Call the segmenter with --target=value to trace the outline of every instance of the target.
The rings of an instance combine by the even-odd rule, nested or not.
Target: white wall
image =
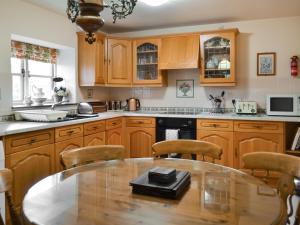
[[[226,90],[226,107],[232,107],[230,99],[238,97],[247,100],[256,100],[263,109],[265,106],[265,96],[269,93],[300,93],[300,75],[296,78],[291,77],[290,72],[290,57],[294,55],[300,56],[300,17],[294,17],[290,18],[285,18],[262,20],[240,22],[208,25],[183,27],[118,34],[120,36],[134,37],[172,33],[212,30],[222,28],[238,28],[240,32],[237,46],[238,50],[237,55],[237,87],[218,88],[200,87],[198,82],[199,72],[197,69],[193,70],[181,70],[169,71],[168,76],[168,88],[144,88],[139,89],[119,88],[115,88],[110,91],[111,99],[124,99],[131,96],[140,98],[143,106],[168,106],[185,107],[189,106],[202,107],[211,107],[211,103],[206,99],[209,94],[219,94],[222,90]],[[258,77],[256,74],[256,54],[259,52],[277,52],[277,75],[268,77]],[[176,79],[195,79],[195,97],[192,99],[184,99],[176,98]]]
[[[0,115],[6,114],[11,112],[12,100],[12,81],[10,73],[10,47],[11,35],[18,35],[43,41],[63,46],[66,46],[75,49],[76,45],[76,28],[67,18],[67,17],[39,7],[19,0],[0,0],[0,25],[1,29],[0,34],[0,87],[1,91],[0,108]],[[74,79],[77,80],[74,73]]]

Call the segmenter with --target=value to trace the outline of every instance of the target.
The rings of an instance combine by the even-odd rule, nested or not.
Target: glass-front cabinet
[[[236,36],[238,32],[235,28],[234,30],[229,30],[212,33],[207,33],[200,35],[201,61],[201,67],[200,84],[204,86],[236,86],[236,71],[235,67],[236,63]]]
[[[156,86],[163,86],[165,83],[165,77],[163,77],[163,72],[159,68],[159,61],[161,49],[161,39],[141,39],[133,41],[133,85],[138,85],[143,84],[141,85]]]

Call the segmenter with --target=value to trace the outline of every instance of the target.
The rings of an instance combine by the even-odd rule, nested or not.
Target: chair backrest
[[[95,146],[92,146],[80,148],[69,150],[63,151],[61,154],[62,163],[66,169],[98,161],[105,160],[124,159],[125,150],[124,146],[120,145],[99,145]]]
[[[300,158],[293,156],[285,154],[278,153],[264,152],[254,152],[243,155],[244,167],[245,169],[249,169],[253,171],[256,170],[262,170],[267,171],[267,175],[262,180],[267,181],[270,173],[268,173],[273,171],[282,173],[278,181],[277,190],[281,198],[281,215],[274,221],[274,225],[286,225],[293,211],[293,207],[291,203],[291,197],[295,194],[295,190],[294,177],[300,177]],[[287,204],[288,200],[290,204],[290,213],[288,213],[288,208]]]
[[[165,155],[173,153],[186,154],[195,154],[202,157],[201,158],[204,162],[205,160],[206,155],[207,156],[211,158],[213,163],[215,159],[221,159],[222,152],[222,148],[219,146],[215,144],[203,141],[193,140],[187,140],[181,139],[179,140],[169,140],[156,143],[152,146],[153,155],[156,159],[157,158],[162,155]]]
[[[0,193],[5,193],[6,200],[9,211],[11,222],[12,225],[22,225],[22,222],[12,202],[11,191],[13,180],[13,175],[11,170],[7,169],[0,169]],[[4,224],[4,222],[0,214],[0,224]]]

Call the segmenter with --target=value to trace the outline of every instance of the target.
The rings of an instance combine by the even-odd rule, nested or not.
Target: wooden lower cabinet
[[[117,128],[115,129],[107,130],[106,133],[106,144],[109,145],[122,145],[122,128]]]
[[[31,186],[42,179],[50,175],[55,172],[54,153],[54,144],[50,144],[35,148],[7,155],[6,155],[5,159],[6,167],[12,170],[13,174],[12,198],[15,205],[18,210],[21,208],[22,201],[24,196]]]
[[[270,133],[257,133],[239,132],[235,132],[234,135],[234,167],[238,169],[244,168],[243,167],[242,156],[247,153],[253,152],[257,152],[261,151],[270,152],[284,153],[284,135],[282,134]]]
[[[61,163],[60,153],[64,151],[65,151],[77,148],[83,147],[84,145],[83,137],[78,137],[76,138],[70,139],[66,141],[55,143],[55,168],[56,172],[62,171],[63,169],[63,167]]]
[[[99,132],[101,133],[92,134],[84,137],[84,146],[90,146],[101,145],[105,145],[105,132]]]
[[[218,145],[223,148],[223,153],[221,157],[221,160],[216,160],[215,163],[220,164],[226,166],[233,167],[233,157],[234,159],[233,152],[233,132],[218,131],[198,130],[197,133],[197,140],[200,140],[210,142]]]
[[[151,157],[152,155],[152,146],[155,142],[155,128],[151,128],[131,127],[127,127],[125,132],[126,144],[126,149],[130,151],[130,157],[132,158]]]

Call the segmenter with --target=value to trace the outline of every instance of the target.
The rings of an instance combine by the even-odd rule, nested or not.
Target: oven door
[[[184,129],[179,129],[179,139],[190,139],[195,140],[196,138],[196,132],[194,130]],[[166,134],[165,136],[166,131],[166,128],[157,128],[156,133],[156,142],[158,142],[166,140]]]

